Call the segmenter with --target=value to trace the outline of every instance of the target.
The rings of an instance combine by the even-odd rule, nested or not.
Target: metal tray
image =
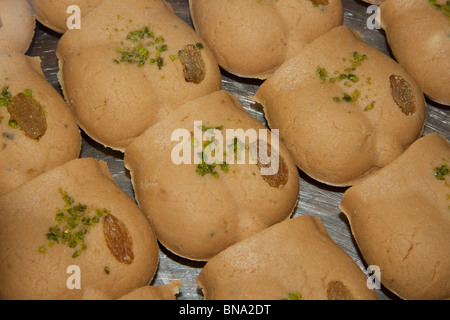
[[[350,255],[363,270],[366,266],[351,234],[350,228],[345,216],[340,212],[339,207],[345,188],[330,187],[317,182],[300,172],[300,189],[299,200],[294,216],[303,215],[317,216],[321,218],[331,237],[338,245]],[[180,288],[179,300],[198,300],[203,299],[200,288],[196,284],[197,277],[205,263],[192,261],[178,257],[160,246],[160,264],[152,285],[161,285],[166,284],[173,280],[182,280],[183,284]],[[367,23],[373,12],[367,12],[369,4],[356,0],[343,0],[344,10],[344,25],[360,32],[364,41],[392,57],[384,32],[380,29],[368,28]],[[35,35],[27,55],[41,57],[44,74],[57,91],[62,94],[57,78],[58,64],[55,51],[60,35],[37,23]],[[99,160],[106,161],[117,184],[134,200],[134,196],[129,173],[123,164],[123,154],[104,147],[94,141],[82,132],[83,139],[81,157],[93,157]],[[265,125],[266,121],[262,110],[255,106],[250,98],[257,90],[262,81],[240,78],[223,71],[222,76],[223,89],[235,94],[249,114]],[[450,125],[449,108],[427,100],[427,121],[424,131],[424,135],[434,132],[438,132],[449,140],[450,136]],[[179,17],[192,26],[189,10],[188,0],[168,0]],[[399,299],[383,287],[377,291],[380,300],[393,299]]]

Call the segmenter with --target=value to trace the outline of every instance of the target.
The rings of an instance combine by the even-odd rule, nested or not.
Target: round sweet
[[[343,22],[343,12],[341,0],[230,0],[189,0],[190,10],[193,23],[196,30],[208,44],[215,54],[219,64],[222,68],[231,73],[243,77],[265,79],[286,60],[300,51],[305,45]]]
[[[449,88],[450,78],[450,61],[448,57],[450,53],[450,3],[443,1],[436,1],[432,5],[432,1],[422,0],[387,0],[380,6],[381,16],[381,26],[385,30],[388,43],[396,59],[416,81],[428,98],[441,104],[450,105],[450,92]]]
[[[28,49],[32,41],[35,29],[35,16],[32,8],[30,4],[27,0],[0,0],[0,54],[17,53],[24,54]]]
[[[162,119],[184,102],[221,89],[221,73],[213,55],[195,31],[176,15],[168,4],[160,0],[137,0],[129,1],[111,0],[104,3],[89,13],[83,20],[83,27],[79,30],[69,30],[62,37],[57,48],[57,55],[59,59],[59,79],[67,102],[74,112],[79,125],[91,138],[108,147],[121,151],[147,128]]]
[[[0,81],[0,194],[6,193],[37,176],[43,172],[78,157],[81,149],[81,135],[75,119],[61,96],[47,81],[42,71],[39,57],[29,57],[19,53],[0,55],[0,67],[2,74]]]
[[[149,218],[159,241],[168,249],[178,255],[193,260],[207,260],[225,248],[290,216],[296,205],[299,192],[299,182],[298,171],[288,151],[275,135],[246,112],[235,96],[225,91],[218,91],[185,104],[134,140],[125,150],[124,163],[130,171],[136,199],[141,209]]]
[[[450,207],[449,191],[450,179],[449,171],[450,161],[450,144],[443,136],[433,133],[418,140],[396,160],[372,176],[348,189],[344,194],[340,207],[343,213],[348,217],[353,234],[366,263],[380,267],[382,284],[403,299],[414,300],[449,299],[450,293],[450,219],[449,211]]]
[[[197,278],[197,283],[201,287],[205,300],[361,300],[377,300],[377,293],[367,286],[367,277],[353,260],[335,243],[330,238],[320,218],[305,215],[290,219],[274,225],[265,230],[226,249],[207,262]]]
[[[396,62],[373,47],[366,44],[350,29],[341,25],[309,44],[300,54],[285,63],[268,79],[263,83],[256,93],[254,99],[264,107],[266,117],[271,128],[279,129],[281,137],[292,154],[299,168],[313,178],[323,183],[338,186],[348,186],[386,165],[396,158],[413,142],[421,135],[425,121],[425,100],[422,92],[412,77],[403,70]]]
[[[79,7],[80,21],[81,23],[83,17],[89,13],[92,10],[101,4],[105,0],[30,0],[33,7],[36,13],[36,18],[40,23],[54,31],[62,34],[68,30],[67,24],[69,19],[69,25],[72,21],[72,17],[74,14],[78,14],[78,9]],[[78,7],[75,12],[71,6],[76,6]]]
[[[157,269],[159,254],[157,242],[149,223],[137,206],[115,183],[105,163],[91,158],[83,158],[70,161],[43,174],[6,195],[0,196],[2,240],[0,244],[0,297],[7,300],[12,299],[50,300],[61,299],[116,299],[138,288],[149,284]]]

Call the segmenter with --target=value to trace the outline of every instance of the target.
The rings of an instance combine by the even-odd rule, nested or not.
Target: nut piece
[[[328,300],[354,300],[354,298],[349,290],[345,285],[338,281],[333,281],[329,283],[328,282],[327,293]]]
[[[115,258],[120,262],[127,264],[131,264],[134,259],[134,255],[132,251],[132,240],[125,225],[117,218],[111,214],[108,214],[104,217],[103,230],[108,247]]]
[[[200,49],[196,46],[192,44],[188,44],[184,49],[185,50],[180,51],[180,55],[181,61],[184,67],[184,73],[186,82],[192,82],[196,84],[200,83],[204,80],[206,75],[205,66],[204,62],[201,55]]]
[[[281,155],[275,155],[272,160],[278,161],[278,169],[276,173],[272,175],[262,175],[263,179],[272,187],[279,188],[286,184],[288,180],[288,168],[284,159]],[[258,138],[257,145],[257,165],[259,169],[264,168],[269,168],[274,166],[271,161],[271,156],[272,152],[271,145],[267,142],[260,143],[260,141]],[[260,147],[262,149],[260,152]]]
[[[414,95],[414,93],[409,83],[400,76],[396,75],[391,75],[389,78],[390,82],[391,92],[392,96],[399,107],[403,113],[407,115],[414,114],[416,110]]]
[[[23,93],[19,93],[13,98],[9,107],[10,116],[12,120],[16,121],[18,125],[25,133],[29,137],[33,139],[39,140],[45,133],[47,128],[46,117],[42,106],[33,98],[28,96]]]

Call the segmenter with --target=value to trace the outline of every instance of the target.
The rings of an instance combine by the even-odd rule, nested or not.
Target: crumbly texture
[[[196,281],[201,288],[206,300],[286,300],[290,299],[303,300],[325,300],[329,299],[338,300],[373,300],[377,299],[376,291],[367,288],[367,277],[353,260],[336,244],[331,240],[320,218],[305,215],[290,219],[279,223],[226,249],[205,264]]]
[[[122,152],[130,142],[147,128],[165,117],[180,105],[185,102],[221,89],[221,74],[215,58],[198,34],[181,19],[176,16],[172,9],[166,2],[159,0],[134,0],[128,1],[112,0],[105,2],[83,18],[83,27],[79,30],[68,30],[62,37],[58,45],[56,53],[59,59],[59,78],[66,101],[73,110],[79,125],[91,138],[104,145]],[[186,74],[193,66],[202,72],[193,72],[195,79],[186,80]],[[186,46],[194,46],[196,54],[186,54]]]
[[[348,189],[345,193],[340,207],[349,220],[352,232],[366,262],[381,267],[381,283],[400,297],[411,300],[448,299],[450,295],[450,249],[448,245],[450,241],[450,178],[448,169],[450,165],[450,143],[443,137],[437,134],[430,134],[418,140],[397,159],[374,175]]]
[[[171,281],[169,284],[160,286],[145,286],[137,289],[119,298],[119,300],[176,300],[176,297],[179,292],[179,288],[183,282],[180,281]]]
[[[17,53],[23,54],[28,50],[35,32],[35,16],[32,8],[30,4],[27,0],[0,0],[0,54]]]
[[[157,242],[149,223],[137,206],[115,183],[105,163],[91,158],[84,158],[70,161],[45,173],[4,196],[0,196],[0,204],[2,215],[0,252],[2,257],[0,264],[0,297],[7,300],[12,299],[52,300],[61,299],[116,299],[138,288],[149,284],[157,269],[159,254]],[[65,229],[63,222],[73,216],[67,213],[70,209],[73,214],[83,211],[83,217],[92,217],[88,221],[81,219],[73,230],[69,228]],[[79,266],[79,274],[81,281],[81,289],[69,289],[68,285],[75,283],[70,277],[77,275],[72,271],[68,270],[68,266]],[[131,259],[127,263],[116,258],[124,244],[130,244]],[[56,225],[67,231],[66,236],[52,237]],[[106,216],[114,216],[115,223],[110,229],[106,223]],[[64,239],[82,240],[83,247],[73,245]],[[88,230],[81,239],[75,231],[84,230]],[[116,236],[113,240],[107,240],[105,236],[107,232]],[[103,213],[100,219],[96,221],[93,216]],[[126,240],[119,231],[119,228],[127,236]],[[76,239],[68,238],[75,233]]]
[[[190,10],[195,29],[205,40],[214,52],[219,64],[229,72],[242,77],[265,79],[269,75],[287,59],[293,56],[314,39],[335,27],[342,24],[343,20],[342,1],[330,0],[323,5],[311,0],[285,0],[281,1],[267,0],[189,0]]]
[[[213,170],[210,166],[195,163],[196,152],[193,145],[202,145],[201,139],[191,141],[191,134],[187,138],[187,152],[191,152],[192,158],[188,156],[188,164],[176,164],[172,160],[173,149],[177,157],[180,151],[177,147],[183,141],[177,141],[178,137],[171,141],[173,132],[178,129],[186,129],[187,134],[195,130],[195,121],[202,121],[203,126],[219,128],[224,138],[224,152],[229,153],[231,148],[239,149],[242,141],[236,144],[225,141],[226,130],[231,129],[253,130],[266,129],[260,122],[250,116],[242,107],[236,97],[224,91],[219,91],[187,103],[175,111],[168,117],[149,129],[126,148],[124,159],[125,165],[130,171],[137,201],[143,211],[149,218],[161,243],[174,253],[193,260],[207,260],[228,246],[289,217],[296,206],[299,190],[298,172],[289,152],[280,141],[279,150],[273,147],[271,152],[280,156],[280,174],[277,182],[264,178],[258,165],[249,161],[249,151],[242,149],[242,163],[228,161],[226,168],[216,165]],[[271,134],[267,133],[267,142],[272,143]],[[246,146],[252,143],[247,141]]]
[[[30,0],[31,3],[36,14],[36,18],[40,23],[54,31],[61,34],[68,30],[67,21],[74,12],[67,12],[70,6],[75,5],[80,8],[80,17],[82,18],[92,10],[101,4],[105,0]]]
[[[81,136],[75,118],[61,96],[47,81],[42,71],[39,57],[30,57],[17,53],[0,55],[0,67],[2,74],[0,81],[0,141],[0,194],[6,193],[28,181],[45,171],[78,157],[81,149]],[[24,96],[24,92],[32,96],[31,101],[40,106],[40,116],[44,118],[46,128],[45,133],[41,137],[42,131],[35,136],[17,126],[11,125],[11,105],[5,105],[6,98],[2,95],[8,93],[13,97],[18,95]]]
[[[327,184],[341,186],[350,185],[391,162],[421,135],[425,121],[425,100],[422,92],[412,77],[408,74],[393,60],[376,49],[366,44],[348,27],[340,26],[315,40],[299,54],[285,63],[268,79],[261,85],[254,97],[264,108],[265,115],[271,128],[279,129],[281,137],[293,155],[298,167],[313,178]]]
[[[427,0],[387,0],[380,6],[381,14],[381,26],[385,30],[388,43],[396,59],[416,81],[428,98],[444,105],[450,105],[450,92],[449,88],[450,78],[450,62],[448,58],[450,50],[450,17],[448,11],[439,10]],[[436,3],[445,6],[446,1],[436,1]]]

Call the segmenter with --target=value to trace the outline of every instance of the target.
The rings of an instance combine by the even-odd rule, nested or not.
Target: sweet
[[[83,18],[83,27],[79,30],[69,30],[61,38],[56,51],[59,61],[59,80],[66,100],[76,116],[79,125],[91,138],[110,148],[123,151],[132,140],[185,102],[215,91],[221,88],[221,77],[217,63],[212,54],[199,36],[182,20],[176,16],[172,9],[164,0],[135,0],[129,1],[111,0],[103,3]]]
[[[41,68],[41,60],[37,57],[30,57],[16,53],[0,55],[0,67],[2,74],[0,81],[0,194],[6,193],[28,181],[45,171],[62,164],[79,156],[81,147],[81,136],[75,119],[61,96],[47,81]]]
[[[73,22],[72,17],[75,13],[76,16],[79,13],[80,23],[82,18],[95,8],[101,4],[104,0],[30,0],[33,7],[36,13],[36,19],[45,26],[58,33],[65,33],[68,29],[68,19],[69,21],[69,25]],[[75,11],[73,6],[77,6]]]
[[[35,17],[33,9],[27,0],[0,0],[0,54],[15,53],[19,53],[24,54],[28,49],[32,41],[35,29]]]
[[[191,0],[189,2],[191,15],[195,29],[213,50],[220,66],[227,71],[238,76],[244,77],[265,79],[286,60],[296,54],[310,42],[343,22],[342,0],[286,0],[280,1],[264,0]]]
[[[376,291],[367,288],[367,277],[352,259],[337,245],[331,240],[321,220],[310,216],[300,216],[276,224],[261,232],[226,249],[207,262],[197,278],[197,283],[201,287],[205,300],[370,300],[377,299]]]
[[[336,28],[312,42],[299,54],[285,63],[269,78],[260,87],[253,98],[262,105],[270,127],[279,129],[281,138],[292,153],[298,167],[312,178],[329,185],[348,186],[385,166],[397,157],[413,142],[421,135],[426,117],[423,93],[412,77],[403,70],[396,62],[373,47],[364,43],[357,34],[347,27],[343,26]]]
[[[448,299],[450,295],[450,249],[448,245],[450,241],[450,177],[449,173],[450,157],[450,143],[443,137],[434,132],[418,140],[407,149],[399,158],[364,181],[353,186],[345,192],[340,207],[350,222],[352,232],[363,256],[367,263],[379,266],[381,270],[381,283],[402,298],[411,300]]]
[[[416,81],[428,98],[441,104],[450,105],[450,92],[449,88],[450,78],[450,61],[448,57],[450,53],[450,3],[446,1],[410,0],[387,0],[380,6],[381,16],[381,25],[385,32],[388,43],[396,59]]]
[[[133,141],[125,150],[124,163],[130,172],[136,199],[141,209],[149,218],[159,241],[168,249],[178,255],[194,260],[207,260],[228,246],[290,216],[296,206],[299,190],[298,172],[288,151],[277,137],[244,110],[237,98],[225,91],[219,91],[186,103]]]
[[[73,160],[46,172],[6,195],[0,196],[1,218],[0,230],[2,237],[0,244],[0,299],[50,299],[116,299],[138,288],[149,284],[157,269],[159,255],[157,242],[149,223],[133,201],[116,185],[105,162],[100,162],[91,158]]]

